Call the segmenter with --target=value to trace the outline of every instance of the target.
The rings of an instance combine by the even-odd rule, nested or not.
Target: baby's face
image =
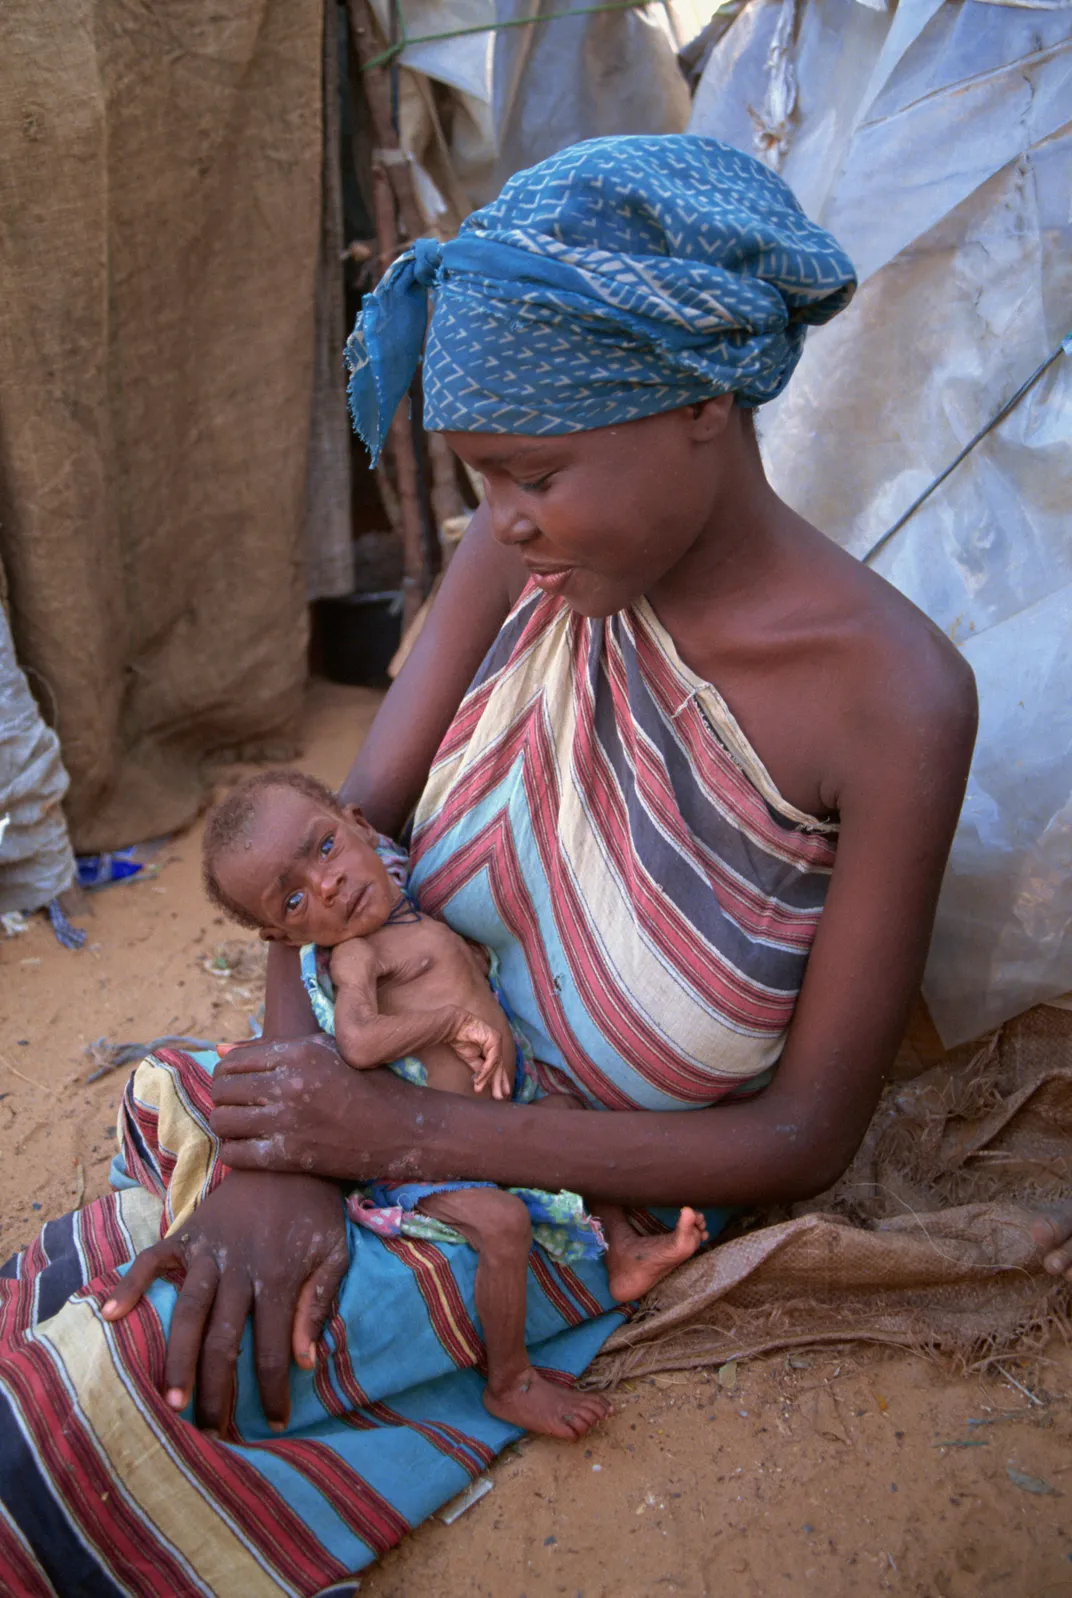
[[[259,797],[252,831],[216,863],[217,877],[224,892],[259,922],[262,937],[296,944],[313,943],[327,947],[375,932],[383,925],[400,896],[376,852],[372,827],[350,806],[342,816],[300,792],[282,786],[268,789]]]

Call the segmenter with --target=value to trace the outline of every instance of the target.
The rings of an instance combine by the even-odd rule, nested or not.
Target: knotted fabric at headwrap
[[[806,326],[827,321],[847,304],[856,286],[852,264],[833,238],[805,216],[787,185],[759,161],[714,139],[691,135],[605,137],[573,146],[510,179],[496,201],[469,216],[455,241],[421,240],[396,261],[374,293],[366,297],[347,349],[353,422],[376,460],[390,421],[412,381],[426,337],[428,290],[434,288],[434,308],[424,355],[425,427],[438,430],[555,435],[612,425],[734,391],[744,405],[757,406],[780,394],[801,354]]]

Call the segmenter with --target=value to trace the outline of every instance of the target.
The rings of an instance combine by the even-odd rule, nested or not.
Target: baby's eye
[[[319,851],[321,858],[325,858],[329,855],[334,844],[335,838],[334,833],[329,833],[321,842]]]
[[[300,891],[295,891],[284,900],[283,907],[284,914],[289,915],[296,914],[301,907],[304,900],[304,894]]]
[[[526,492],[539,493],[545,490],[554,474],[549,473],[537,479],[529,482],[519,482],[518,487]]]

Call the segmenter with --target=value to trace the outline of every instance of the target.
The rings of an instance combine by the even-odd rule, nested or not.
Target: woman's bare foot
[[[683,1207],[673,1233],[648,1236],[632,1233],[628,1241],[620,1242],[621,1233],[616,1231],[609,1243],[607,1258],[608,1277],[611,1293],[620,1302],[625,1302],[642,1296],[679,1265],[696,1253],[709,1236],[702,1214],[688,1207]]]
[[[579,1392],[553,1384],[529,1365],[514,1381],[494,1388],[489,1382],[484,1393],[484,1406],[496,1417],[521,1428],[571,1441],[579,1439],[613,1411],[609,1402],[595,1394]]]
[[[1054,1275],[1064,1275],[1072,1282],[1072,1204],[1063,1204],[1041,1209],[1031,1227],[1031,1235],[1041,1248],[1046,1251],[1043,1263],[1046,1270]]]

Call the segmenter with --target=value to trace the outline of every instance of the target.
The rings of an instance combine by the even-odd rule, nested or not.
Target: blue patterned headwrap
[[[759,161],[717,140],[693,135],[603,137],[572,146],[510,179],[496,200],[468,217],[454,241],[419,240],[397,260],[364,304],[347,346],[353,423],[376,461],[388,427],[423,355],[424,423],[428,429],[556,436],[606,426],[734,392],[747,407],[762,404],[782,392],[801,353],[807,324],[825,323],[848,303],[856,284],[852,264],[833,238],[805,216],[787,185]],[[431,326],[427,322],[429,291],[435,292]]]

